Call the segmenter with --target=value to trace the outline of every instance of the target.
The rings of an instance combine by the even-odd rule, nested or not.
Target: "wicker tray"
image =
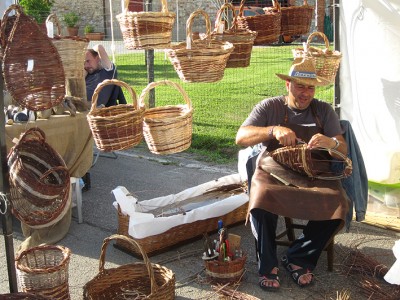
[[[143,131],[145,139],[149,149],[153,153],[166,155],[181,152],[189,148],[192,140],[192,120],[193,110],[189,97],[182,87],[176,83],[164,79],[163,81],[153,82],[148,85],[142,92],[139,98],[139,102],[144,103],[145,98],[149,91],[158,86],[165,85],[175,88],[183,97],[186,104],[184,105],[170,105],[146,109],[145,111],[143,123]]]
[[[281,11],[282,15],[281,20],[281,35],[287,35],[291,36],[300,35],[305,35],[309,33],[314,10],[314,7],[308,5],[307,0],[302,0],[304,1],[302,6],[281,7]]]
[[[335,79],[340,63],[342,56],[341,52],[334,50],[335,51],[330,50],[330,44],[328,39],[324,33],[320,32],[314,32],[309,35],[305,49],[303,48],[297,48],[292,50],[294,58],[307,56],[311,57],[314,62],[316,70],[317,75],[324,78],[331,83],[334,83]],[[314,37],[318,37],[322,37],[325,45],[325,49],[321,49],[311,46],[311,43]]]
[[[128,11],[129,0],[125,0],[125,11],[118,15],[116,17],[119,23],[123,38],[125,47],[130,50],[141,49],[162,49],[170,47],[173,26],[175,19],[175,13],[168,12],[167,0],[161,0],[162,8],[161,12],[136,12]]]
[[[229,283],[235,283],[241,280],[241,278],[244,272],[244,268],[247,258],[246,254],[241,257],[233,259],[235,260],[229,261],[209,260],[205,260],[205,271],[207,275],[213,282],[218,283],[224,284]]]
[[[233,5],[229,3],[225,3],[227,4],[222,5],[217,14],[214,31],[211,34],[212,39],[219,41],[232,43],[234,45],[234,49],[232,53],[231,53],[227,62],[226,68],[246,67],[250,65],[251,54],[254,42],[258,33],[248,29],[244,29],[239,27],[238,21]],[[233,20],[231,28],[224,30],[220,33],[218,28],[222,21],[222,16],[225,9],[231,9],[233,16]]]
[[[101,250],[99,272],[93,279],[86,283],[83,289],[83,299],[88,300],[95,300],[100,299],[104,300],[113,299],[138,299],[171,300],[175,298],[175,274],[169,269],[160,265],[151,263],[141,245],[134,240],[125,236],[117,235],[112,235],[104,240]],[[137,250],[141,255],[144,261],[125,265],[116,268],[104,269],[105,261],[105,256],[108,244],[113,240],[118,241],[123,241],[129,244]]]
[[[222,42],[211,39],[211,23],[208,15],[205,11],[198,9],[189,16],[186,25],[186,42],[180,43],[165,50],[179,77],[179,78],[185,82],[217,82],[223,78],[225,68],[230,55],[234,47],[230,42]],[[203,16],[206,23],[206,34],[204,39],[197,39],[193,40],[192,33],[192,23],[196,16]]]

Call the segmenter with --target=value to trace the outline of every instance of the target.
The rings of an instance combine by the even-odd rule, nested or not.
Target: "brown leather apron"
[[[249,208],[249,212],[254,208],[260,208],[275,214],[298,219],[311,220],[321,220],[340,219],[344,221],[349,206],[347,196],[341,185],[340,180],[328,180],[314,179],[287,169],[276,162],[269,156],[269,152],[279,147],[278,142],[274,140],[268,147],[267,150],[260,154],[257,163],[257,167],[252,178],[250,194]],[[322,133],[322,126],[304,126],[287,123],[287,112],[285,118],[283,125],[293,130],[296,134],[296,136],[308,142],[313,135],[317,133]],[[313,114],[319,125],[320,123],[313,108]],[[340,228],[344,225],[343,221]]]

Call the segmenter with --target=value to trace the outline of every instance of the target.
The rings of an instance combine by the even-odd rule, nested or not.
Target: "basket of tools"
[[[61,36],[61,29],[59,21],[56,14],[50,14],[46,20],[46,27],[51,28],[55,26],[57,34],[53,35],[51,39],[52,42],[57,49],[62,61],[66,78],[84,78],[84,67],[82,63],[85,59],[85,54],[89,43],[88,39],[75,36],[74,37],[70,36],[65,37]]]
[[[45,133],[39,128],[32,128],[24,132],[16,143],[11,149],[7,157],[8,161],[10,190],[12,207],[13,214],[22,222],[32,227],[37,228],[50,225],[63,217],[69,207],[70,197],[70,175],[63,159],[45,140]]]
[[[169,49],[165,50],[179,77],[179,78],[185,82],[217,82],[223,78],[224,72],[229,56],[232,52],[234,47],[232,43],[219,41],[211,39],[211,24],[209,16],[205,11],[198,9],[189,16],[186,25],[186,42],[181,43],[174,45]],[[199,16],[204,17],[206,24],[206,33],[203,39],[193,39],[192,34],[192,24],[194,19]]]
[[[5,12],[1,24],[1,38],[3,53],[3,70],[5,86],[15,101],[20,105],[34,111],[40,111],[49,109],[61,103],[65,95],[65,76],[62,61],[57,49],[46,35],[40,28],[34,19],[24,13],[22,7],[18,5],[11,5]],[[8,22],[7,19],[13,10],[16,16],[13,22]],[[6,27],[12,23],[13,26],[7,37],[8,31]]]
[[[340,63],[342,56],[341,52],[334,50],[330,50],[330,45],[329,41],[327,37],[324,33],[320,32],[313,32],[308,38],[304,48],[297,48],[292,50],[294,58],[299,57],[303,57],[307,56],[311,58],[314,62],[316,70],[316,74],[321,77],[329,81],[329,83],[334,83],[335,79]],[[323,39],[326,48],[323,49],[312,46],[311,47],[311,43],[315,37],[319,37]]]
[[[99,269],[99,273],[83,287],[83,299],[87,300],[106,299],[149,299],[160,300],[158,299],[169,300],[175,298],[175,274],[169,269],[160,265],[151,263],[146,254],[139,244],[134,239],[124,236],[115,234],[105,239],[101,249]],[[123,240],[139,250],[142,256],[144,262],[138,262],[107,269],[105,267],[105,256],[107,248],[110,242],[116,240]]]
[[[69,266],[71,251],[66,247],[54,245],[42,245],[28,249],[18,254],[15,260],[16,270],[18,279],[22,292],[31,293],[52,299],[68,300],[70,299],[69,288]]]
[[[250,30],[246,28],[240,28],[238,22],[233,5],[229,3],[224,3],[226,4],[222,5],[217,14],[214,31],[211,33],[212,39],[219,41],[226,41],[232,43],[234,46],[234,50],[230,55],[227,63],[226,68],[230,68],[245,67],[249,66],[250,62],[253,45],[257,35],[257,32]],[[225,30],[224,27],[225,23],[222,17],[228,8],[231,10],[233,15],[233,19],[231,27]]]
[[[175,13],[169,12],[167,5],[167,0],[161,0],[161,6],[162,4],[161,12],[139,12],[129,11],[129,0],[125,0],[125,10],[120,14],[116,16],[119,23],[122,34],[125,47],[130,50],[141,49],[162,49],[170,47],[173,26],[175,19]]]
[[[139,102],[144,103],[146,95],[155,87],[164,85],[172,87],[178,91],[186,103],[182,105],[167,105],[158,107],[148,108],[145,111],[143,123],[143,131],[145,139],[149,149],[152,153],[166,155],[181,152],[189,148],[192,140],[192,119],[193,111],[190,98],[180,85],[168,80],[164,80],[150,83],[142,92],[139,98]]]
[[[238,18],[238,22],[239,28],[243,29],[247,29],[257,32],[257,37],[255,38],[254,45],[272,44],[278,42],[281,30],[281,12],[279,4],[275,2],[273,8],[270,8],[264,11],[264,14],[262,14],[251,16],[244,16],[245,0],[241,0],[239,10]]]
[[[115,79],[109,80],[107,79],[100,83],[96,88],[93,94],[91,108],[87,116],[87,119],[96,145],[99,150],[107,152],[126,149],[133,147],[141,142],[143,135],[143,119],[145,108],[143,104],[138,102],[135,91],[127,83]],[[101,90],[107,85],[117,85],[125,88],[129,93],[133,104],[120,104],[108,107],[98,107],[97,103]]]
[[[281,7],[281,11],[282,15],[281,20],[281,35],[288,36],[305,35],[309,33],[314,10],[314,7],[309,5],[308,4],[307,0],[303,0],[303,5],[299,6],[295,6]]]

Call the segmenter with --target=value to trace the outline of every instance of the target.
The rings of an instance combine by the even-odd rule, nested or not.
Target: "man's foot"
[[[280,270],[276,267],[274,268],[273,268],[270,274],[264,275],[259,277],[259,285],[262,289],[267,290],[277,290],[280,286],[280,281],[278,275],[278,271]]]
[[[290,274],[293,280],[298,286],[303,287],[310,285],[313,281],[314,274],[308,269],[305,269],[299,266],[289,263],[288,258],[284,256],[281,261],[283,265]]]

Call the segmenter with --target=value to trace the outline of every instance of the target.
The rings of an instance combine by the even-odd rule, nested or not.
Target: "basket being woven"
[[[257,35],[257,32],[247,29],[239,28],[238,21],[233,5],[229,3],[224,3],[226,4],[222,5],[217,14],[214,31],[211,34],[212,39],[215,40],[224,42],[226,41],[232,43],[234,46],[234,50],[230,55],[225,68],[230,68],[245,67],[249,66],[250,62],[253,45]],[[230,28],[221,32],[220,33],[219,27],[222,21],[222,16],[225,9],[231,9],[233,16],[233,20],[232,24]]]
[[[166,85],[174,88],[183,96],[185,103],[184,105],[168,105],[160,107],[150,108],[145,110],[143,125],[143,131],[145,139],[149,149],[153,153],[166,155],[181,152],[189,148],[192,140],[192,120],[193,110],[189,97],[182,87],[176,83],[164,79],[163,81],[153,82],[148,85],[142,92],[138,101],[144,103],[146,95],[154,88],[161,85]]]
[[[89,40],[85,38],[76,37],[65,37],[61,36],[61,30],[58,18],[55,14],[50,14],[46,20],[46,25],[51,23],[55,25],[57,30],[57,34],[51,40],[54,45],[57,49],[62,61],[66,79],[73,78],[84,78],[84,64],[82,63],[85,59],[85,55],[89,42]]]
[[[145,109],[143,103],[138,103],[135,91],[126,83],[115,79],[109,80],[105,80],[97,86],[93,94],[91,108],[87,116],[87,119],[96,145],[99,150],[108,152],[126,149],[136,146],[142,140],[143,134],[143,118]],[[127,89],[132,99],[132,104],[123,104],[107,107],[97,107],[97,100],[103,87],[108,85],[117,85]]]
[[[257,36],[254,41],[254,45],[272,44],[278,42],[281,31],[281,12],[279,4],[276,3],[273,8],[269,8],[265,10],[263,15],[248,16],[244,16],[245,0],[241,0],[238,17],[238,24],[239,28],[244,29],[248,29],[257,32]]]
[[[307,0],[302,0],[304,1],[302,6],[281,7],[282,16],[281,21],[281,35],[287,35],[291,36],[298,35],[304,35],[309,33],[314,10],[314,7],[308,5]]]
[[[99,273],[83,287],[83,299],[89,300],[129,299],[139,299],[170,300],[175,298],[175,274],[169,269],[160,265],[151,263],[142,247],[134,239],[119,235],[112,235],[104,240],[101,250],[99,269]],[[109,243],[114,240],[122,240],[138,249],[143,258],[143,262],[138,262],[120,266],[116,268],[104,269],[106,249]]]
[[[69,266],[71,251],[66,247],[54,245],[43,245],[41,246],[34,247],[20,253],[15,260],[17,275],[22,292],[31,293],[52,299],[68,300],[70,299],[69,288]]]
[[[246,262],[247,256],[243,254],[243,256],[234,259],[230,261],[208,260],[205,260],[205,272],[210,278],[213,282],[224,284],[228,283],[232,283],[240,281],[244,271],[244,267]]]
[[[186,25],[186,42],[181,43],[174,45],[169,49],[165,50],[179,77],[179,78],[185,82],[215,82],[220,80],[223,78],[224,72],[229,56],[232,52],[234,47],[230,42],[222,42],[211,39],[211,23],[208,15],[205,11],[198,9],[189,16]],[[193,40],[192,35],[192,25],[194,18],[200,15],[204,17],[206,24],[206,34],[204,39],[197,39]]]
[[[57,50],[45,33],[41,30],[36,22],[22,11],[22,7],[18,5],[12,5],[5,11],[1,25],[2,43],[6,45],[3,55],[3,67],[4,79],[6,87],[15,101],[22,106],[34,111],[40,111],[49,109],[61,103],[65,95],[65,76],[62,61]],[[15,22],[6,42],[4,42],[8,15],[13,10],[15,10],[16,16]]]
[[[341,52],[335,50],[333,51],[329,49],[330,47],[329,41],[327,37],[324,33],[320,32],[314,32],[309,35],[305,48],[297,48],[292,50],[294,58],[307,56],[311,58],[314,62],[316,70],[316,74],[321,77],[322,77],[331,83],[334,83],[335,79],[340,63],[342,56]],[[325,45],[325,49],[316,48],[310,45],[314,37],[318,37],[318,36],[323,38]]]
[[[172,35],[172,30],[175,19],[175,13],[169,12],[167,5],[167,0],[161,0],[162,7],[161,12],[138,12],[128,11],[129,0],[125,0],[125,10],[120,14],[116,16],[119,23],[122,34],[125,47],[130,50],[141,49],[162,49],[170,47]]]

